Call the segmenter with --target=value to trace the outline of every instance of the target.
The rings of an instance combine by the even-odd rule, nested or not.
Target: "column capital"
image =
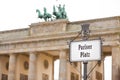
[[[111,47],[120,47],[120,44],[115,44],[117,45],[111,45]]]
[[[7,54],[10,56],[14,55],[15,56],[19,55],[14,53],[12,53]]]
[[[66,50],[65,49],[61,49],[58,51],[62,51],[66,52]]]
[[[62,58],[66,59],[67,57],[67,55],[66,50],[60,50],[59,57]]]
[[[39,54],[35,51],[27,52],[30,54],[37,54],[35,55]]]
[[[33,54],[31,53],[36,53],[36,51],[31,51],[27,53]]]

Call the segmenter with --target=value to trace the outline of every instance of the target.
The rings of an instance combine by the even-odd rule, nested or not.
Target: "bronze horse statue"
[[[47,10],[44,6],[44,20],[46,21],[50,21],[48,20],[52,18],[52,15],[49,13],[47,13]]]
[[[37,10],[36,8],[36,13],[38,13],[38,18],[41,18],[42,20],[43,16],[38,8]]]
[[[36,9],[36,11],[38,14],[38,18],[42,19],[42,17],[45,21],[49,21],[52,17],[52,15],[48,13],[47,14],[47,10],[44,6],[44,14],[41,14],[40,10]]]
[[[55,6],[53,6],[53,15],[57,16],[56,17],[56,19],[66,19],[67,18],[67,14],[65,10],[65,6],[64,4],[62,8],[60,4],[58,7],[58,13],[56,10]]]

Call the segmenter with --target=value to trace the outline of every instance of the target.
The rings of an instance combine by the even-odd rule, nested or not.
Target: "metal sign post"
[[[83,76],[84,80],[87,80],[87,66],[88,62],[86,61],[83,62],[84,66],[84,78]]]
[[[84,80],[87,80],[88,75],[87,74],[87,67],[88,61],[95,60],[101,60],[101,40],[97,39],[98,40],[88,40],[90,31],[89,30],[89,24],[85,24],[81,25],[82,27],[81,33],[82,37],[82,40],[80,41],[75,41],[70,43],[70,60],[71,62],[82,61],[84,66],[84,77],[83,75]]]
[[[84,40],[88,40],[90,31],[89,30],[89,24],[85,24],[81,25],[82,27],[82,39]],[[87,80],[87,67],[88,61],[83,61],[84,67],[84,78],[83,76],[84,80]]]

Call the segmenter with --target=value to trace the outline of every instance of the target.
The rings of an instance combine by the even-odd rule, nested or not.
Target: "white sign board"
[[[71,62],[78,61],[84,61],[97,60],[101,60],[101,40],[90,40],[86,41],[72,42],[70,44],[70,60]]]

